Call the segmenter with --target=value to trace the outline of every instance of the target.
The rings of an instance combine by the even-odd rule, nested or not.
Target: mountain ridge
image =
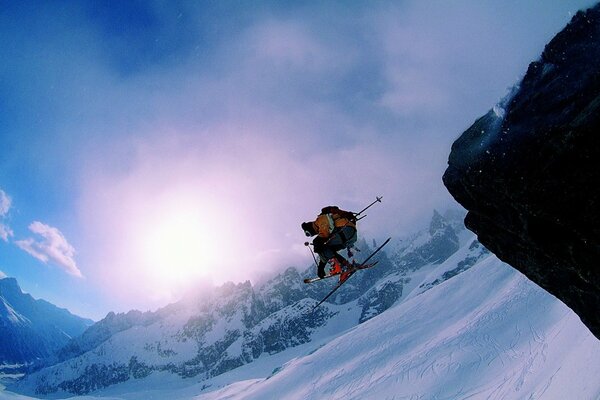
[[[42,299],[35,299],[29,294],[23,292],[15,278],[7,277],[0,280],[0,335],[3,341],[3,345],[0,349],[0,363],[8,363],[25,364],[51,356],[63,346],[72,338],[84,332],[94,321],[79,317]]]
[[[309,342],[324,332],[334,335],[343,327],[362,323],[382,313],[402,296],[403,274],[408,273],[389,259],[386,253],[380,253],[378,267],[355,274],[331,300],[309,314],[308,310],[330,290],[330,285],[304,284],[301,278],[314,274],[314,265],[301,272],[294,268],[289,268],[257,287],[248,282],[235,284],[228,283],[207,293],[202,300],[191,304],[175,303],[151,313],[144,314],[131,311],[126,314],[110,314],[78,338],[72,340],[59,363],[32,374],[16,387],[28,393],[45,395],[59,392],[83,394],[134,379],[142,379],[156,372],[166,372],[186,378],[208,379],[256,360],[265,355],[271,355]],[[420,251],[420,247],[425,246],[432,251],[453,242],[458,249],[457,236],[450,224],[435,211],[429,227],[423,232],[430,240],[419,237],[420,242],[407,255]],[[414,270],[441,262],[440,256],[419,259],[411,264]],[[371,250],[364,239],[358,242],[365,258]],[[439,254],[448,254],[447,249]]]

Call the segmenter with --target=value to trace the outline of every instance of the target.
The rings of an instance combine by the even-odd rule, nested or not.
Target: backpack
[[[331,214],[334,221],[340,218],[346,219],[352,223],[356,223],[356,217],[353,213],[348,211],[342,210],[337,206],[327,206],[322,209],[320,215]]]

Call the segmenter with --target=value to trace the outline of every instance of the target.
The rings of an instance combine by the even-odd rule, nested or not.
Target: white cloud
[[[7,277],[7,276],[4,272],[0,270],[0,279],[3,279]]]
[[[0,239],[5,240],[3,241],[8,242],[8,238],[12,236],[13,236],[13,232],[8,226],[1,224],[0,225]]]
[[[51,262],[64,270],[70,274],[79,277],[84,277],[74,261],[75,250],[68,242],[62,233],[56,228],[44,224],[38,221],[34,221],[29,227],[32,232],[42,237],[41,241],[33,238],[29,238],[15,242],[20,248],[39,260],[45,263]]]
[[[0,190],[0,217],[5,217],[9,210],[11,206],[12,202],[11,198],[1,189]]]
[[[0,219],[4,218],[8,213],[11,207],[12,201],[10,197],[0,188]],[[12,230],[6,225],[0,222],[0,239],[1,239],[7,242],[9,237],[13,236]]]
[[[279,21],[269,20],[258,24],[250,34],[250,42],[248,46],[257,58],[265,62],[264,66],[282,68],[288,72],[290,68],[296,68],[304,71],[321,73],[339,68],[339,65],[348,61],[349,56],[328,45],[311,31],[307,25],[296,21]]]

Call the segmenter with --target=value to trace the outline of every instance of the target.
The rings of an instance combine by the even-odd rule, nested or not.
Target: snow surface
[[[27,324],[31,322],[25,317],[20,314],[16,311],[14,309],[2,296],[0,296],[0,300],[2,303],[7,314],[7,318],[12,324],[16,325],[23,324]]]
[[[412,277],[411,288],[392,308],[358,326],[352,326],[357,310],[354,304],[326,305],[336,315],[334,324],[329,324],[314,335],[311,342],[271,355],[264,355],[251,363],[207,380],[192,379],[184,380],[167,373],[154,373],[144,380],[132,380],[76,399],[191,399],[195,400],[240,399],[535,399],[600,399],[600,341],[594,338],[571,310],[516,271],[493,256],[484,257],[472,268],[426,291],[417,290],[450,269],[470,251],[467,245],[442,264],[425,267]],[[32,399],[7,392],[0,392],[0,400]]]
[[[219,390],[196,396],[194,400],[233,399],[529,399],[600,399],[600,342],[592,336],[573,312],[513,269],[490,256],[477,266],[418,296],[408,300],[340,336],[313,353],[290,361],[273,375],[260,379],[241,380]]]

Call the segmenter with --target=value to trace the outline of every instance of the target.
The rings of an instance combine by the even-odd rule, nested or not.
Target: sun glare
[[[180,213],[166,217],[164,221],[160,221],[148,232],[146,253],[150,262],[167,268],[172,275],[185,276],[193,273],[202,268],[203,261],[203,255],[209,256],[207,243],[211,240],[206,228],[202,226],[200,221],[188,214]]]
[[[183,205],[181,201],[175,201],[162,204],[154,209],[150,216],[146,217],[138,235],[140,267],[144,269],[144,275],[152,280],[155,285],[162,286],[162,289],[173,289],[179,286],[184,286],[192,281],[203,278],[210,278],[218,262],[220,245],[216,228],[214,212],[202,212],[200,206]]]

